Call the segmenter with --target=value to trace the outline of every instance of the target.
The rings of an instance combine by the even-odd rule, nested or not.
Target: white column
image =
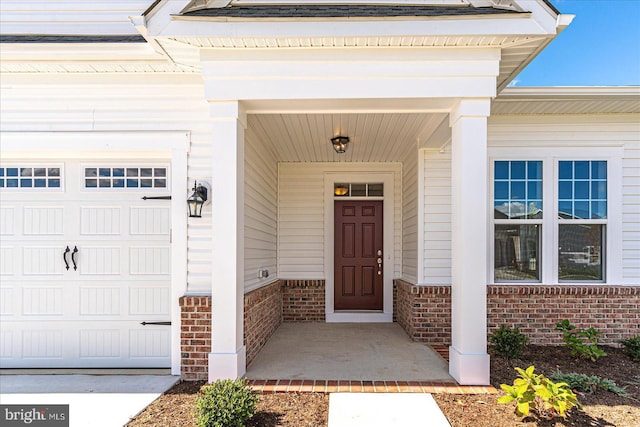
[[[490,107],[490,100],[486,99],[462,100],[450,113],[450,125],[452,129],[452,342],[450,349],[450,374],[462,385],[489,385],[489,357],[487,353],[486,318],[487,255],[488,250],[487,231],[487,119]]]
[[[212,237],[212,347],[209,356],[209,381],[227,378],[235,379],[244,375],[246,371],[246,351],[243,341],[244,253],[244,130],[246,126],[246,118],[238,101],[230,102],[214,102],[210,104],[210,111],[213,122],[212,181]]]

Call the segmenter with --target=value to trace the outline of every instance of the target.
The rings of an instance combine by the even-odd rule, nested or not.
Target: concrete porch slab
[[[330,395],[328,427],[388,427],[399,426],[450,427],[450,424],[430,394],[344,393],[334,393]]]
[[[455,382],[448,372],[448,363],[425,344],[413,342],[399,325],[392,323],[346,323],[285,323],[280,326],[249,367],[245,376],[249,379],[287,379],[332,380],[393,381],[420,381]]]

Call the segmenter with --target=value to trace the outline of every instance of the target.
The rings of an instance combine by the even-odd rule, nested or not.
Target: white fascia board
[[[180,13],[190,2],[190,0],[161,0],[159,4],[154,7],[150,10],[146,11],[142,18],[136,17],[129,18],[136,24],[136,27],[143,22],[146,26],[149,34],[157,35],[164,28],[168,25],[172,18],[171,17]]]
[[[165,60],[165,58],[157,53],[148,45],[143,43],[27,43],[3,44],[0,53],[0,61],[58,61],[62,60],[79,61],[110,61],[115,60],[132,61],[142,61]]]
[[[337,18],[329,20],[263,19],[254,20],[214,19],[208,17],[174,16],[171,22],[162,29],[149,26],[150,36],[171,37],[243,37],[249,38],[296,37],[300,38],[327,37],[417,36],[476,36],[489,35],[493,36],[510,35],[548,36],[557,34],[554,27],[551,31],[540,25],[528,12],[516,15],[479,16],[463,19],[458,17],[417,19],[413,20],[382,18],[376,20],[344,19]]]
[[[560,98],[565,99],[569,98],[600,97],[635,96],[640,96],[640,86],[584,86],[566,87],[559,86],[555,87],[511,87],[505,88],[497,98],[498,101],[505,99],[517,99],[521,98],[526,99],[536,98],[555,99]]]

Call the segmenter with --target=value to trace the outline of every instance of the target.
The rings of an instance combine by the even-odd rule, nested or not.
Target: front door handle
[[[75,257],[78,252],[79,252],[77,246],[74,246],[74,249],[71,256],[74,268],[74,270],[77,270],[77,263]],[[67,267],[68,269],[68,266]]]
[[[63,259],[67,270],[69,270],[69,264],[67,258],[67,254],[71,251],[69,247],[70,246],[67,246],[63,254]]]

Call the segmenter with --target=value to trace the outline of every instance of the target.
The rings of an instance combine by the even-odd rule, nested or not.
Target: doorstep
[[[497,390],[492,386],[462,386],[452,382],[412,381],[372,381],[350,380],[293,380],[289,379],[271,380],[255,380],[247,380],[252,390],[259,393],[284,393],[288,392],[315,393],[392,393],[427,393],[436,394],[440,393],[453,394],[497,394]]]

